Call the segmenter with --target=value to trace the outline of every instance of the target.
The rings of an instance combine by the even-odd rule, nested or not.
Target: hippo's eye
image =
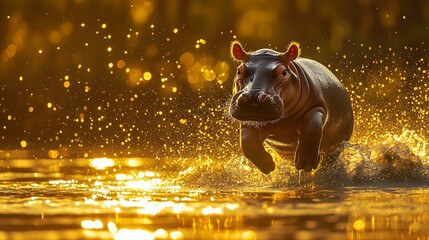
[[[282,76],[285,77],[287,76],[287,70],[285,70],[282,72]]]
[[[241,74],[241,73],[240,69],[237,69],[237,76],[240,76]]]
[[[280,64],[280,65],[277,66],[276,70],[277,78],[280,80],[287,80],[287,79],[289,75],[289,73],[286,67],[285,66]]]

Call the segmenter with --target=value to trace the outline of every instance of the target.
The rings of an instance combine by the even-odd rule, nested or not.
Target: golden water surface
[[[427,169],[422,172],[414,170],[410,173],[401,168],[395,169],[404,174],[402,182],[374,175],[374,179],[365,180],[356,173],[336,169],[312,179],[316,173],[306,175],[298,173],[286,162],[269,177],[261,174],[239,156],[229,160],[203,158],[197,159],[171,159],[105,158],[87,159],[9,159],[0,161],[0,239],[427,239],[429,235],[429,196]],[[408,174],[421,175],[406,183]],[[215,161],[225,161],[221,165]],[[182,165],[191,162],[195,165]]]

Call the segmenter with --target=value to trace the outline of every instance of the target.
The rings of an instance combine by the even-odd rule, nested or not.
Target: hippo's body
[[[262,49],[252,53],[246,53],[238,43],[233,43],[232,48],[233,57],[243,63],[238,68],[235,81],[234,94],[231,101],[230,112],[231,116],[239,121],[241,126],[240,136],[242,152],[250,160],[264,173],[268,173],[274,170],[275,166],[270,154],[268,154],[263,146],[263,141],[280,153],[295,153],[295,166],[306,171],[317,168],[319,161],[320,151],[324,151],[335,144],[350,140],[353,128],[353,115],[349,96],[340,82],[331,71],[321,64],[310,59],[298,58],[299,50],[297,44],[293,42],[286,53],[279,53],[270,49]]]

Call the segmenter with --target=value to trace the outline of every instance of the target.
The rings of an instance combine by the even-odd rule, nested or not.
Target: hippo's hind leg
[[[242,128],[240,132],[240,138],[241,148],[245,157],[251,161],[261,172],[267,174],[275,169],[275,164],[273,160],[271,155],[267,152],[263,146],[263,140],[261,141],[258,136],[258,132],[252,128]]]
[[[298,144],[295,155],[295,165],[298,170],[304,169],[307,172],[317,168],[320,160],[320,147],[321,141],[323,134],[323,129],[325,118],[325,112],[323,108],[319,107],[315,107],[307,112],[304,116],[301,122],[299,132],[300,130],[300,134]]]

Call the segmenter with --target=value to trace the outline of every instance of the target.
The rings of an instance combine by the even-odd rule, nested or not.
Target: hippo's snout
[[[283,104],[279,96],[275,95],[270,95],[264,92],[256,91],[251,92],[247,91],[243,91],[236,94],[232,99],[230,109],[230,113],[232,117],[238,120],[243,121],[270,121],[279,119],[282,115]]]
[[[253,106],[257,106],[258,104],[262,104],[266,102],[269,100],[269,96],[266,93],[262,92],[261,93],[257,92],[253,94],[252,94],[249,92],[244,92],[240,94],[237,99],[237,104],[250,104]]]

